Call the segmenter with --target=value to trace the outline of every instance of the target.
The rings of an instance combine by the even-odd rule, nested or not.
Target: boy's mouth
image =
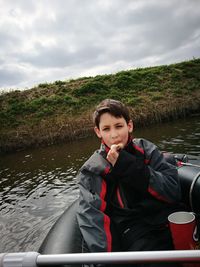
[[[120,150],[124,148],[122,147],[124,147],[122,143],[119,143],[111,145],[111,149],[113,149],[117,151],[121,151]]]

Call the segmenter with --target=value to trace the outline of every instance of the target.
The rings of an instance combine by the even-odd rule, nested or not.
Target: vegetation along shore
[[[115,74],[105,75],[100,75],[93,77],[85,77],[68,81],[56,81],[53,83],[43,83],[34,88],[22,91],[18,90],[0,94],[0,153],[9,152],[27,148],[47,145],[74,140],[88,136],[93,134],[91,119],[91,115],[95,105],[105,98],[112,98],[121,100],[130,107],[132,117],[137,127],[142,127],[154,123],[158,123],[182,117],[200,111],[200,59],[194,59],[189,61],[168,65],[122,71]]]

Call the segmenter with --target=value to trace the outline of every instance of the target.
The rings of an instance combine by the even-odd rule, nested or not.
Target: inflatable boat
[[[79,229],[76,217],[76,213],[78,205],[78,200],[76,200],[61,216],[53,226],[50,230],[38,251],[41,254],[56,254],[77,253],[81,253],[81,239],[82,241],[81,233]],[[192,211],[198,214],[200,213],[200,157],[193,156],[182,154],[167,154],[169,155],[165,158],[170,162],[172,159],[178,167],[178,172],[180,179],[182,190],[182,200],[188,207]],[[69,266],[75,266],[73,265],[66,265]]]
[[[0,267],[23,267],[58,266],[72,267],[75,266],[95,266],[92,264],[105,263],[118,264],[118,266],[123,266],[127,263],[131,264],[141,262],[145,263],[154,262],[184,262],[184,267],[190,266],[200,267],[200,249],[190,250],[151,251],[127,252],[93,253],[82,253],[82,238],[76,217],[78,205],[78,199],[68,208],[67,208],[52,227],[41,245],[38,252],[4,253],[0,254]],[[187,206],[188,210],[200,215],[200,157],[193,156],[182,154],[171,154],[167,153],[165,155],[168,162],[177,165],[182,189],[182,202]],[[187,261],[190,265],[186,265]]]

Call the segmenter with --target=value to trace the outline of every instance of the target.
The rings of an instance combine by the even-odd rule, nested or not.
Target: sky
[[[88,76],[93,76],[105,74],[113,74],[123,70],[176,63],[200,57],[200,0],[194,0],[36,0],[0,0],[0,91],[29,89],[41,83],[49,83],[59,80],[68,80]]]

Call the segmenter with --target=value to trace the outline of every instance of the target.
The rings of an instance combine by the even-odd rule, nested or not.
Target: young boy
[[[80,193],[79,208],[77,216],[80,229],[84,239],[90,252],[121,251],[138,251],[169,250],[173,249],[171,237],[167,222],[168,215],[178,209],[181,193],[176,167],[167,162],[162,154],[155,145],[144,139],[138,139],[130,137],[134,126],[129,114],[129,111],[125,105],[119,101],[107,99],[98,104],[93,116],[95,127],[94,129],[96,134],[101,140],[101,148],[91,156],[81,168],[78,177],[79,181]],[[163,262],[156,266],[167,266]],[[146,266],[155,266],[153,263]],[[136,266],[143,266],[141,263]]]

